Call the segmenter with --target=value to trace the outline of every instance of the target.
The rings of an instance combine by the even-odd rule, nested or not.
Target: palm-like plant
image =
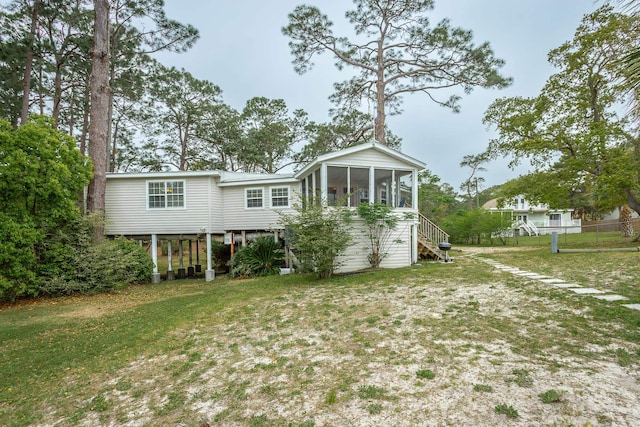
[[[238,275],[245,276],[262,276],[276,274],[283,265],[284,255],[281,242],[276,241],[271,237],[267,236],[263,236],[250,243],[249,245],[239,250],[233,257],[233,272]]]

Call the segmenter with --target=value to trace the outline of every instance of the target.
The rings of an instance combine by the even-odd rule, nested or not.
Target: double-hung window
[[[284,208],[289,207],[289,187],[271,187],[271,208]]]
[[[263,208],[264,205],[263,200],[263,188],[250,188],[246,190],[245,196],[246,200],[246,208]]]
[[[185,183],[182,179],[178,181],[147,181],[147,204],[149,209],[180,208],[185,208]]]

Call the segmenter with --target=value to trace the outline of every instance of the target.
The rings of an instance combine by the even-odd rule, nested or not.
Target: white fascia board
[[[416,169],[421,170],[426,168],[426,164],[423,162],[375,141],[370,142],[358,145],[341,150],[321,155],[294,174],[297,179],[303,176],[320,164],[328,161],[334,158],[348,155],[370,149],[374,149],[399,160],[411,166]]]
[[[238,179],[227,181],[222,181],[218,182],[218,186],[222,187],[243,186],[256,186],[276,184],[290,184],[299,182],[297,179],[290,176],[280,178],[266,177],[263,179]]]
[[[219,171],[165,171],[161,172],[146,172],[112,173],[106,173],[106,179],[129,179],[133,178],[148,179],[155,179],[178,178],[184,179],[190,177],[219,177],[221,176]]]

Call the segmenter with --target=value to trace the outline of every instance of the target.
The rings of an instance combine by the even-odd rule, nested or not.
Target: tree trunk
[[[632,221],[632,213],[630,208],[626,204],[625,206],[620,207],[619,220],[621,228],[622,237],[631,237],[634,235],[634,231]]]
[[[89,155],[93,162],[93,178],[89,184],[88,195],[88,212],[104,214],[105,206],[106,175],[107,169],[108,127],[108,115],[110,95],[109,74],[109,0],[94,0],[95,23],[94,28],[94,44],[91,53],[91,60],[92,64],[90,90],[91,96],[89,134]],[[104,231],[101,227],[96,233],[97,240],[102,237]]]
[[[54,80],[54,89],[53,104],[52,117],[54,122],[54,126],[57,130],[60,113],[62,100],[62,70],[63,66],[61,57],[58,55],[56,55],[56,68]]]
[[[28,118],[29,105],[30,99],[30,87],[34,53],[33,52],[37,26],[39,0],[35,0],[33,7],[32,13],[28,47],[27,49],[24,73],[23,78],[23,91],[21,113],[20,125],[25,124]]]
[[[378,42],[378,64],[376,86],[376,115],[374,125],[374,139],[384,145],[386,145],[385,128],[386,115],[385,110],[385,95],[384,66],[383,37]]]

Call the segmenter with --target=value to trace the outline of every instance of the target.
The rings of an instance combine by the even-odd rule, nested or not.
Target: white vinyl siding
[[[170,208],[164,209],[148,208],[148,181],[143,176],[139,178],[108,178],[105,202],[106,219],[105,234],[110,235],[177,234],[202,233],[203,229],[213,233],[224,233],[221,208],[222,202],[222,195],[213,178],[204,176],[194,177],[189,177],[183,180],[186,191],[184,195],[184,208]],[[163,180],[167,182],[180,180]]]
[[[223,188],[223,195],[224,199],[223,208],[224,224],[226,231],[255,230],[267,230],[279,227],[280,219],[278,212],[291,210],[290,207],[271,208],[267,205],[271,203],[270,198],[263,198],[263,209],[255,208],[247,208],[246,199],[247,190],[257,188],[262,190],[262,194],[271,196],[270,186],[258,187],[227,186]],[[295,203],[296,191],[290,187],[289,196],[289,203],[291,207]]]
[[[344,254],[339,259],[343,264],[337,271],[342,273],[356,271],[370,267],[368,256],[371,250],[368,235],[368,230],[364,224],[363,220],[359,218],[354,218],[352,234],[352,241],[350,246]],[[405,267],[411,265],[411,226],[416,221],[402,219],[398,221],[396,230],[393,231],[388,241],[389,243],[386,249],[387,255],[381,264],[381,268],[394,268]]]
[[[290,191],[288,186],[284,187],[270,187],[271,199],[271,208],[287,208],[290,206],[289,201],[289,195]]]
[[[248,188],[245,192],[245,206],[247,209],[264,208],[263,192],[263,188]]]

